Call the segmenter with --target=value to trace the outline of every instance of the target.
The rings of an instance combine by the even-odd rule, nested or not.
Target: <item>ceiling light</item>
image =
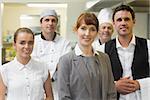
[[[68,5],[66,4],[32,4],[30,3],[26,5],[29,7],[49,7],[52,8],[50,7],[61,8],[67,8]]]

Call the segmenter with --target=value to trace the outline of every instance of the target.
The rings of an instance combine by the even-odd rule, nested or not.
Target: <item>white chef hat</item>
[[[98,15],[99,25],[103,23],[111,23],[112,25],[112,14],[113,12],[111,8],[105,8],[101,9]]]
[[[46,10],[43,10],[40,16],[40,21],[41,19],[42,18],[48,16],[53,16],[57,18],[57,14],[55,10],[48,9],[44,9]]]

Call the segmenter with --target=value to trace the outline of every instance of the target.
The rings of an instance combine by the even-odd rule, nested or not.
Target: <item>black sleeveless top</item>
[[[150,76],[149,73],[149,64],[148,60],[149,58],[148,57],[148,53],[147,40],[142,38],[136,37],[136,44],[134,54],[131,70],[132,70],[132,73],[133,79],[140,79],[145,78]],[[109,56],[111,61],[112,69],[115,81],[119,80],[122,76],[123,71],[121,63],[119,59],[118,53],[117,52],[116,43],[116,39],[114,39],[106,43],[105,47],[105,51]]]

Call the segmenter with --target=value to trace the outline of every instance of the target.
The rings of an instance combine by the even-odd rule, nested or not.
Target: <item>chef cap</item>
[[[49,16],[53,16],[57,18],[57,13],[54,11],[56,10],[46,9],[41,13],[40,17],[40,21],[43,17]]]
[[[111,8],[105,8],[101,9],[98,15],[99,25],[103,23],[111,23],[112,25],[112,12],[113,12]]]

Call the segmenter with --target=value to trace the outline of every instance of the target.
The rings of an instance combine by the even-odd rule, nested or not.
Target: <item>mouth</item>
[[[120,29],[126,29],[129,28],[125,26],[121,26]]]
[[[125,31],[127,30],[127,27],[121,27],[120,30]]]
[[[84,40],[89,41],[92,39],[88,37],[83,37]]]
[[[24,51],[25,54],[30,54],[32,52],[29,50]]]
[[[109,36],[109,33],[107,32],[105,32],[101,35],[105,36]]]

